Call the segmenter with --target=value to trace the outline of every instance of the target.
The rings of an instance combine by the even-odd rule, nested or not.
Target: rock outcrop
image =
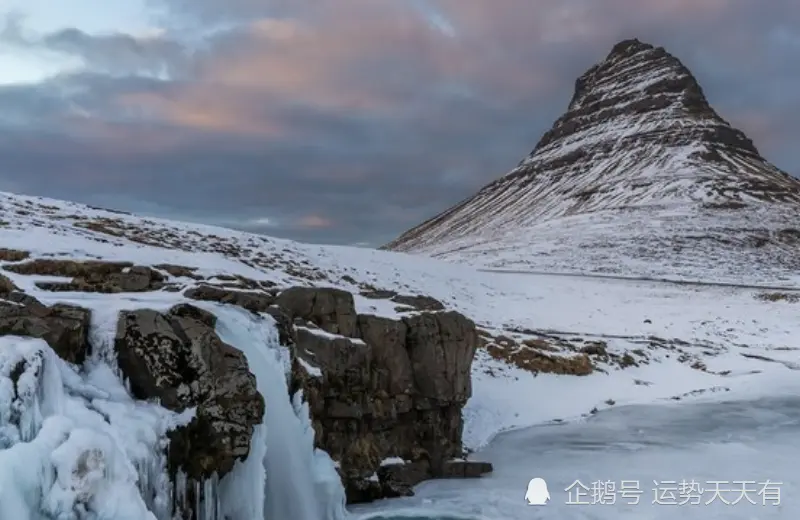
[[[338,461],[349,502],[362,502],[379,498],[411,494],[411,487],[422,480],[439,477],[478,476],[492,469],[484,463],[461,462],[457,471],[452,461],[462,456],[462,408],[471,394],[470,366],[478,344],[478,335],[474,322],[456,312],[429,312],[396,319],[356,313],[351,293],[335,289],[295,287],[279,294],[276,302],[295,322],[295,359],[293,364],[292,391],[302,389],[308,401],[316,434],[316,444]]]
[[[626,40],[616,44],[605,58],[578,78],[567,110],[540,139],[532,152],[509,173],[486,186],[470,198],[406,232],[385,247],[392,250],[422,253],[492,268],[564,272],[621,273],[651,277],[719,278],[740,282],[758,266],[760,279],[775,281],[800,269],[800,254],[786,253],[800,226],[800,182],[767,161],[743,132],[729,124],[710,106],[699,84],[684,63],[663,49],[637,40]]]
[[[89,310],[72,305],[60,304],[49,306],[45,305],[33,297],[18,291],[12,291],[0,295],[0,335],[13,335],[38,338],[43,339],[64,360],[78,365],[84,361],[90,350],[88,338],[91,314]]]
[[[215,474],[221,477],[230,472],[237,460],[244,460],[248,455],[254,426],[261,423],[265,409],[264,401],[257,389],[255,376],[251,374],[244,353],[221,341],[214,329],[216,319],[212,314],[188,304],[180,304],[163,313],[147,309],[122,312],[119,318],[115,342],[120,370],[129,381],[132,394],[139,399],[157,399],[168,409],[180,412],[195,407],[195,416],[190,423],[170,433],[169,466],[174,475],[180,469],[191,481],[201,482]]]
[[[263,292],[235,290],[227,288],[201,284],[184,292],[185,296],[192,299],[204,301],[212,301],[239,306],[252,312],[266,312],[274,303],[275,299],[273,295]]]
[[[275,303],[293,317],[300,317],[305,320],[313,322],[322,329],[331,333],[355,338],[357,327],[357,318],[352,294],[343,290],[329,288],[325,289],[306,287],[292,287],[280,293],[277,298]]]
[[[137,266],[129,262],[83,261],[52,259],[34,259],[26,262],[6,265],[4,269],[18,274],[69,277],[72,281],[62,282],[41,281],[35,283],[38,288],[50,291],[71,291],[109,293],[154,291],[167,287],[165,276],[156,270],[146,266]]]
[[[444,310],[445,306],[438,300],[432,297],[424,295],[402,295],[394,291],[384,290],[372,290],[370,291],[363,291],[359,294],[367,298],[374,299],[389,299],[393,302],[403,306],[418,310],[429,311],[435,311]]]

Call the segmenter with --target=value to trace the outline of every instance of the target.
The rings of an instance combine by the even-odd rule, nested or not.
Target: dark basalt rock
[[[90,350],[88,338],[91,313],[88,309],[66,304],[45,305],[33,297],[21,292],[14,291],[0,294],[0,335],[16,335],[43,339],[65,361],[78,365],[84,361]]]
[[[292,287],[285,290],[278,295],[275,303],[293,317],[300,317],[313,322],[322,329],[330,333],[353,337],[356,332],[356,315],[354,305],[353,295],[347,291],[331,288]]]
[[[253,427],[261,422],[265,409],[264,401],[257,389],[255,376],[250,372],[246,358],[242,352],[223,342],[214,331],[216,318],[208,312],[188,304],[180,304],[163,313],[147,309],[121,312],[118,322],[115,345],[120,370],[129,381],[133,395],[140,399],[158,399],[165,408],[180,412],[196,406],[195,418],[187,425],[170,432],[169,463],[172,473],[182,470],[191,482],[202,482],[215,474],[221,478],[233,469],[235,461],[248,457]]]
[[[338,461],[348,501],[352,503],[411,494],[413,485],[431,478],[470,478],[486,472],[486,464],[470,462],[458,467],[450,461],[462,455],[462,408],[471,395],[471,365],[478,343],[477,329],[471,320],[454,311],[423,312],[399,319],[357,314],[350,293],[326,288],[292,288],[280,294],[277,302],[296,323],[291,392],[302,389],[308,402],[316,436],[315,443]],[[433,298],[412,295],[407,301],[421,307],[439,308],[442,304]],[[410,462],[389,468],[381,462],[396,456]]]

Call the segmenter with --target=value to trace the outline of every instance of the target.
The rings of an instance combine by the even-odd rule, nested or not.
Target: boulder
[[[88,338],[91,314],[89,310],[76,306],[63,304],[45,305],[33,297],[17,291],[12,291],[1,295],[0,306],[0,335],[14,335],[32,337],[43,339],[61,358],[70,363],[79,364],[83,362],[90,350]]]
[[[389,464],[380,467],[377,473],[378,479],[381,484],[382,492],[387,498],[407,496],[413,496],[413,487],[422,482],[430,478],[430,464],[425,460],[421,460],[416,462]]]
[[[178,412],[195,407],[195,418],[186,426],[179,428],[170,433],[169,464],[173,476],[180,468],[193,482],[201,482],[215,474],[221,477],[230,472],[235,462],[248,456],[254,426],[261,423],[264,412],[264,401],[257,389],[255,377],[251,374],[244,354],[221,340],[214,330],[215,316],[190,304],[180,304],[163,314],[149,309],[121,312],[114,341],[120,369],[129,382],[133,395],[140,399],[159,399],[164,407]]]
[[[396,291],[388,290],[372,289],[361,291],[359,294],[364,297],[370,299],[390,299],[398,295]]]
[[[333,288],[293,287],[282,291],[278,296],[275,303],[289,314],[292,319],[298,318],[315,323],[320,328],[331,333],[352,337],[356,336],[356,314],[352,294],[346,291]]]
[[[121,272],[125,269],[133,267],[134,263],[90,260],[85,261],[45,258],[40,258],[20,263],[7,265],[2,268],[15,273],[25,275],[57,276],[75,278],[86,278],[94,276],[103,276]]]

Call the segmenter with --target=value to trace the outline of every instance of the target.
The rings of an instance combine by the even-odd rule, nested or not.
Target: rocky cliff
[[[234,303],[257,312],[266,312],[275,319],[282,339],[292,350],[291,393],[301,390],[309,404],[316,446],[326,451],[338,464],[348,501],[354,503],[412,494],[413,485],[430,478],[465,478],[478,477],[492,470],[491,464],[463,460],[462,433],[462,409],[471,395],[471,366],[479,340],[476,324],[460,313],[446,310],[441,303],[429,297],[377,291],[361,293],[370,298],[389,300],[410,311],[395,318],[357,313],[352,293],[335,288],[293,287],[256,294],[201,285],[186,292],[187,296],[198,299]]]
[[[318,444],[339,462],[349,500],[354,502],[409,494],[412,486],[424,479],[449,476],[477,476],[490,470],[489,465],[463,461],[461,409],[471,395],[470,370],[478,343],[478,334],[474,322],[454,311],[424,311],[396,319],[356,313],[352,295],[346,291],[296,287],[283,292],[277,297],[276,304],[286,311],[294,323],[295,359],[293,367],[293,388],[304,390],[311,408]]]
[[[578,77],[567,110],[540,139],[533,151],[505,176],[491,183],[466,200],[401,235],[385,247],[397,251],[418,252],[493,268],[528,269],[580,272],[611,272],[652,276],[703,276],[734,279],[761,269],[765,277],[779,277],[800,267],[797,245],[800,241],[800,182],[765,160],[745,133],[733,127],[712,108],[697,80],[682,62],[664,49],[634,39],[617,43],[606,58]]]
[[[291,393],[302,390],[309,404],[318,447],[328,452],[337,463],[350,502],[410,494],[412,486],[429,477],[476,477],[492,469],[489,465],[461,460],[462,407],[471,394],[470,369],[479,340],[474,322],[456,312],[448,311],[436,300],[417,296],[389,295],[412,312],[396,319],[356,313],[352,293],[337,289],[304,287],[274,288],[238,276],[222,284],[194,283],[182,295],[188,299],[236,305],[251,312],[270,314],[276,321],[281,341],[292,352]],[[204,491],[198,483],[229,474],[237,461],[249,456],[254,426],[261,423],[266,407],[243,353],[222,341],[215,331],[216,316],[189,303],[178,303],[166,310],[141,308],[118,313],[113,348],[121,375],[128,381],[131,394],[141,400],[158,400],[164,408],[178,412],[193,410],[193,419],[170,432],[166,455],[178,505],[186,520],[196,519],[195,505]],[[169,265],[151,267],[119,262],[34,259],[6,250],[3,254],[16,260],[2,266],[6,271],[25,276],[67,277],[67,282],[33,281],[37,288],[54,294],[65,290],[94,293],[181,291],[184,285],[175,280],[202,279],[192,269]],[[0,274],[0,334],[43,338],[67,363],[82,364],[92,349],[89,337],[91,311],[74,305],[46,305],[23,291],[8,278]],[[29,371],[40,373],[41,358],[23,359],[6,374],[15,386],[18,378]]]

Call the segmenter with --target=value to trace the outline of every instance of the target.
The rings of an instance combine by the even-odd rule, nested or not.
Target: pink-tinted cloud
[[[327,218],[317,215],[307,215],[298,219],[297,224],[299,227],[307,229],[325,229],[333,227],[335,225],[333,221]]]
[[[429,0],[453,29],[452,35],[438,29],[414,3],[388,0],[318,0],[312,3],[282,4],[281,18],[267,16],[256,2],[242,1],[231,6],[232,12],[265,14],[228,33],[217,36],[196,64],[191,80],[170,96],[150,93],[148,98],[127,97],[123,103],[139,102],[172,123],[193,128],[274,136],[292,130],[270,107],[289,105],[399,117],[410,112],[427,111],[429,98],[439,92],[462,90],[492,99],[497,104],[511,104],[569,88],[573,78],[621,37],[667,34],[680,25],[697,31],[714,29],[713,35],[704,35],[705,52],[728,53],[731,59],[754,63],[758,52],[754,40],[762,35],[737,29],[752,22],[747,17],[763,4],[746,0],[636,0],[505,0],[496,3],[483,0]],[[577,52],[592,56],[592,60],[569,68],[558,57]],[[776,0],[775,9],[790,10],[785,0]]]

